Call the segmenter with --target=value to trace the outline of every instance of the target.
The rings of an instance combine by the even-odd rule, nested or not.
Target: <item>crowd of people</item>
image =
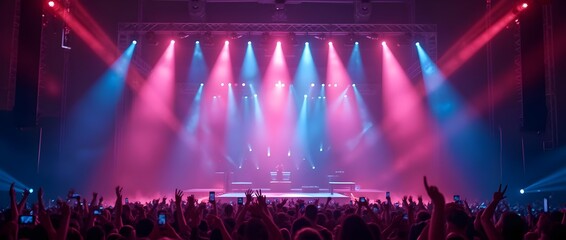
[[[328,197],[325,201],[307,202],[303,199],[280,199],[268,201],[261,190],[247,190],[242,202],[235,205],[216,201],[199,201],[192,195],[176,190],[173,199],[157,199],[147,203],[129,202],[124,199],[121,186],[115,188],[116,200],[113,206],[104,206],[102,197],[93,192],[91,201],[70,192],[67,201],[60,200],[51,206],[45,207],[42,188],[37,192],[37,202],[28,208],[29,191],[25,191],[19,203],[13,183],[10,189],[10,207],[1,214],[0,225],[0,239],[151,239],[223,239],[262,240],[266,239],[283,240],[338,240],[421,239],[425,240],[456,239],[484,239],[493,240],[506,239],[529,240],[566,239],[566,211],[539,212],[530,208],[525,212],[517,212],[502,203],[507,188],[500,187],[493,195],[493,199],[485,206],[471,206],[465,201],[447,202],[438,187],[429,185],[425,176],[424,186],[431,202],[425,204],[420,196],[414,201],[413,197],[404,197],[399,204],[394,204],[388,196],[385,200],[356,199],[350,204],[339,204]]]

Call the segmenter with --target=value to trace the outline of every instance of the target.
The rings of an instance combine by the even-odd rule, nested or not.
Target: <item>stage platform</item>
[[[293,192],[261,192],[268,198],[274,198],[283,199],[281,198],[296,199],[298,198],[303,199],[325,199],[328,197],[332,197],[333,199],[344,198],[349,199],[350,197],[346,195],[338,193],[322,192],[315,193]],[[217,196],[217,198],[235,200],[239,197],[245,197],[245,194],[241,192],[228,192],[230,193],[225,193]]]

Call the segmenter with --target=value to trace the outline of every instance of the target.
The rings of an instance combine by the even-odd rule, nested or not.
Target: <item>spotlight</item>
[[[323,87],[326,85],[324,83],[320,85]]]
[[[222,86],[224,86],[224,83],[219,84]]]
[[[171,40],[170,42],[171,44],[175,44],[175,40]]]
[[[31,188],[27,191],[29,191],[29,193],[33,193],[34,192],[33,188]]]
[[[306,99],[308,97],[307,94],[304,94],[304,98]]]
[[[200,41],[196,41],[195,44],[200,44]]]
[[[277,41],[277,46],[281,46],[281,42],[279,41]]]
[[[381,45],[384,46],[386,46],[387,45],[385,41],[382,41]]]
[[[328,42],[328,45],[331,46],[334,44],[332,42]]]
[[[312,166],[312,169],[315,169],[315,166]]]
[[[254,98],[257,98],[258,95],[256,94],[254,94]]]
[[[247,85],[245,83],[241,83],[243,84],[241,85],[245,87]]]
[[[136,42],[138,41],[134,40],[133,39],[132,44],[136,45],[138,43]]]
[[[231,83],[227,83],[229,84],[227,85],[231,87],[233,85]]]
[[[229,41],[227,39],[225,42],[225,45],[229,45]]]
[[[312,82],[310,86],[313,87],[316,85],[313,83]]]
[[[524,189],[520,189],[519,193],[520,191],[520,194],[524,194],[525,193]]]
[[[356,40],[355,45],[359,45],[359,41],[358,43]]]
[[[356,87],[356,84],[352,84],[352,87]]]
[[[200,83],[200,86],[204,86],[204,83]]]
[[[416,46],[420,46],[420,43],[418,42],[415,43]]]
[[[335,87],[339,86],[335,83],[334,86]]]
[[[53,1],[49,1],[48,4],[49,7],[54,7],[55,6],[55,2]]]
[[[524,3],[520,6],[524,9],[528,7],[528,3]]]
[[[309,42],[304,42],[306,43],[304,44],[308,46],[309,44]]]
[[[253,43],[250,41],[248,41],[248,45],[251,45]]]

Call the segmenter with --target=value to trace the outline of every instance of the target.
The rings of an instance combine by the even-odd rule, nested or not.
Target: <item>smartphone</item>
[[[390,192],[386,192],[386,198],[390,198]]]
[[[454,195],[453,198],[455,202],[460,202],[460,195]]]
[[[95,209],[94,211],[94,215],[101,215],[101,210],[99,209]]]
[[[364,197],[360,197],[359,200],[360,203],[365,203],[366,202],[366,198]]]
[[[267,199],[266,202],[266,204],[269,204],[267,205],[271,204],[271,200]]]
[[[35,216],[31,215],[23,215],[19,216],[19,224],[24,225],[34,225],[35,223]]]
[[[78,198],[81,196],[77,193],[73,193],[72,196],[72,198]]]
[[[210,203],[215,202],[215,193],[216,192],[212,191],[210,192],[209,193],[209,201]]]
[[[125,198],[125,204],[129,204],[129,199],[127,198]]]
[[[165,212],[164,211],[160,211],[158,214],[157,224],[160,226],[164,226],[167,222],[167,217]]]
[[[238,205],[243,205],[243,197],[238,197],[237,202]]]

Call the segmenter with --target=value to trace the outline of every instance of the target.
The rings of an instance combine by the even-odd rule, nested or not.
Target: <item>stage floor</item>
[[[317,198],[324,199],[328,197],[332,197],[333,199],[338,198],[349,198],[349,196],[342,194],[338,193],[322,192],[315,193],[297,192],[261,192],[268,198],[276,198],[280,199],[285,198],[291,199],[292,198],[299,198],[304,199]],[[233,198],[235,199],[239,197],[245,197],[245,194],[241,192],[228,192],[230,193],[225,193],[217,196],[217,198],[225,198],[229,199]]]

